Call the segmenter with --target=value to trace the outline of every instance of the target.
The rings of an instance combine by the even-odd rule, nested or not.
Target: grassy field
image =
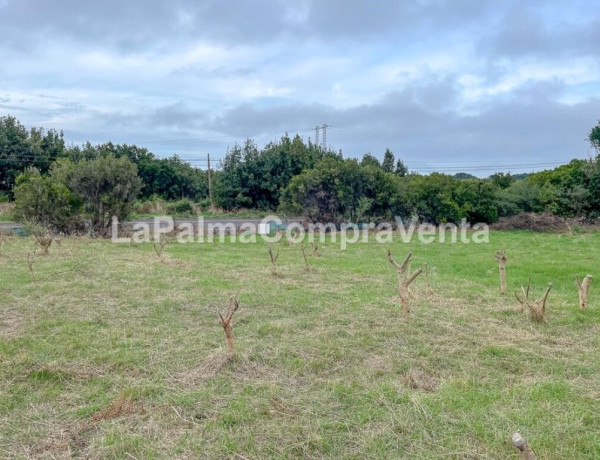
[[[320,248],[320,256],[309,256],[312,272],[305,273],[299,247],[279,243],[279,276],[272,276],[265,244],[216,244],[168,245],[161,260],[150,245],[117,245],[101,240],[70,239],[52,247],[50,256],[37,255],[29,272],[26,255],[35,249],[29,238],[10,237],[4,243],[0,267],[0,452],[2,458],[300,458],[517,458],[509,437],[519,429],[542,458],[600,458],[600,287],[592,285],[589,310],[579,312],[574,275],[598,274],[600,234],[563,235],[492,232],[489,244],[356,244],[343,251],[333,243]],[[500,297],[495,250],[506,249],[509,291],[515,291],[531,276],[533,296],[538,297],[551,280],[547,324],[531,323],[512,295]],[[389,247],[398,260],[410,250],[414,252],[413,267],[428,262],[433,293],[427,293],[424,276],[413,282],[412,314],[402,315],[396,297],[396,274],[385,258]],[[235,355],[228,359],[216,309],[224,310],[231,295],[236,295],[242,304],[234,319]]]

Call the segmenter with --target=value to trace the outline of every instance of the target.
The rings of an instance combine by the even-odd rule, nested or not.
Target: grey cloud
[[[596,58],[600,52],[600,14],[596,13],[576,22],[567,18],[562,18],[560,22],[551,24],[543,19],[543,10],[534,8],[529,3],[524,2],[513,7],[501,18],[497,26],[491,30],[481,41],[478,46],[479,51],[492,57],[519,57],[526,56],[550,58],[564,56],[591,56]],[[582,12],[589,8],[589,4],[575,10]]]
[[[415,34],[420,35],[422,40],[430,40],[432,32],[438,35],[448,30],[461,29],[472,26],[480,26],[489,13],[495,9],[494,2],[484,2],[477,0],[432,0],[385,2],[380,3],[357,0],[352,1],[342,0],[319,1],[311,0],[306,27],[313,36],[334,39],[351,39],[373,37],[377,39],[393,37],[407,39]],[[406,45],[402,40],[399,44]]]
[[[0,15],[0,28],[10,31],[11,46],[27,49],[35,39],[42,46],[52,36],[61,37],[81,43],[101,43],[125,52],[170,44],[177,41],[204,40],[231,45],[270,42],[288,38],[294,43],[314,39],[343,40],[353,42],[359,39],[393,37],[407,39],[415,34],[423,34],[423,39],[429,39],[433,33],[440,35],[444,30],[474,26],[479,27],[496,7],[494,2],[482,2],[478,0],[430,0],[374,3],[363,0],[331,0],[327,1],[307,0],[296,2],[273,0],[231,2],[219,0],[178,0],[170,2],[158,0],[112,0],[96,1],[64,0],[58,3],[29,0],[8,0]]]
[[[182,102],[172,104],[156,109],[154,113],[150,115],[149,120],[151,126],[157,126],[177,129],[182,131],[187,130],[196,129],[202,126],[206,122],[207,118],[204,112],[194,110],[185,106]]]
[[[214,128],[230,134],[245,132],[249,135],[270,132],[276,127],[283,131],[294,132],[294,127],[303,126],[310,127],[325,121],[332,126],[327,136],[333,148],[343,148],[346,155],[359,156],[368,151],[381,154],[387,146],[407,160],[409,166],[430,161],[434,166],[437,162],[470,161],[481,163],[564,161],[586,155],[587,147],[584,139],[587,131],[596,121],[599,98],[573,105],[562,104],[551,99],[559,88],[556,82],[528,83],[518,90],[513,98],[505,99],[500,97],[483,112],[475,116],[465,116],[451,110],[451,105],[441,104],[435,98],[429,106],[421,100],[422,95],[430,90],[442,92],[449,82],[443,82],[430,87],[416,88],[389,94],[378,102],[344,110],[313,104],[258,109],[250,104],[241,105],[216,120]]]
[[[103,45],[125,53],[151,49],[167,50],[174,46],[199,40],[232,46],[285,41],[296,44],[309,41],[338,42],[361,46],[365,40],[386,41],[387,46],[410,47],[421,43],[434,46],[458,34],[470,34],[478,51],[488,57],[529,55],[550,57],[563,54],[596,55],[600,52],[600,16],[588,18],[584,24],[566,19],[560,24],[550,24],[542,14],[548,2],[538,1],[425,0],[384,2],[370,2],[363,0],[304,0],[296,2],[273,0],[231,2],[219,0],[177,0],[169,2],[158,0],[110,0],[98,1],[63,0],[59,3],[30,0],[9,0],[0,10],[0,28],[5,31],[5,46],[25,52],[36,45],[42,48],[51,44],[53,39],[83,44]],[[574,10],[581,12],[591,8],[585,3],[575,3]]]
[[[170,2],[155,0],[112,0],[96,1],[64,0],[59,3],[39,2],[32,0],[10,0],[0,11],[0,28],[10,31],[14,46],[23,41],[30,43],[33,37],[46,40],[51,36],[64,37],[82,43],[99,43],[114,47],[124,52],[159,46],[168,42],[193,39],[211,39],[225,43],[261,41],[273,38],[273,30],[282,31],[285,3],[275,0],[256,2],[227,2],[216,0],[194,1],[181,0]]]
[[[220,67],[213,69],[208,69],[204,66],[196,65],[189,65],[177,68],[172,71],[170,75],[177,76],[189,76],[209,78],[219,78],[242,77],[246,77],[258,74],[258,69],[254,67],[250,67],[230,68]]]
[[[287,131],[309,128],[322,121],[339,126],[355,126],[359,119],[365,124],[378,125],[383,129],[395,132],[410,131],[411,127],[407,125],[407,120],[424,124],[433,121],[435,112],[444,113],[451,108],[457,92],[453,78],[443,78],[388,94],[383,101],[373,104],[367,104],[347,109],[337,109],[321,104],[290,104],[261,109],[250,103],[241,104],[215,119],[211,127],[217,131],[238,135],[242,133],[249,135],[268,133],[274,130]]]
[[[192,132],[205,124],[207,118],[204,112],[193,109],[180,102],[149,109],[136,109],[125,111],[120,109],[112,110],[86,110],[82,111],[89,115],[90,122],[117,133],[121,132],[125,133],[130,130],[142,131],[146,130],[155,134],[168,131],[172,137],[174,132],[185,133]]]

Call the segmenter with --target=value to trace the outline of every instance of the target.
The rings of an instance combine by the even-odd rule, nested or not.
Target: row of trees
[[[160,159],[146,149],[131,145],[118,145],[111,143],[93,145],[88,142],[81,146],[67,145],[64,140],[63,133],[52,130],[46,131],[42,128],[32,128],[28,130],[13,116],[0,117],[0,198],[11,199],[18,176],[29,168],[35,168],[42,174],[48,174],[54,162],[61,159],[68,159],[75,163],[85,160],[91,160],[102,157],[111,156],[118,158],[125,157],[137,166],[138,175],[143,183],[138,197],[145,198],[155,195],[168,200],[186,198],[199,201],[208,196],[207,176],[206,172],[192,167],[177,156]]]
[[[335,222],[417,217],[431,223],[458,222],[464,218],[471,222],[492,222],[501,217],[519,213],[547,211],[562,216],[600,217],[600,122],[590,131],[589,140],[599,153],[595,159],[576,160],[552,170],[517,176],[499,173],[483,179],[462,173],[452,176],[436,173],[425,176],[409,172],[404,164],[387,149],[381,162],[372,154],[365,154],[361,160],[343,158],[342,153],[326,150],[299,137],[285,136],[261,149],[250,140],[229,149],[214,176],[213,205],[230,211],[245,208],[284,212],[290,215],[302,215],[314,220]],[[207,172],[194,168],[176,156],[164,159],[134,145],[117,145],[110,143],[100,145],[66,146],[62,133],[35,128],[28,131],[14,117],[2,117],[0,121],[0,194],[15,199],[17,218],[34,219],[61,231],[81,227],[84,221],[97,230],[105,230],[113,214],[122,219],[129,215],[136,200],[156,196],[169,200],[187,198],[209,205]]]
[[[483,179],[462,172],[453,176],[437,173],[425,176],[409,172],[404,164],[387,149],[381,161],[367,152],[360,160],[343,158],[341,152],[326,151],[310,143],[306,144],[297,136],[292,140],[285,135],[280,142],[268,144],[262,151],[251,141],[230,149],[225,158],[222,170],[216,179],[215,196],[216,205],[226,209],[253,208],[268,210],[276,209],[291,215],[305,215],[313,220],[332,221],[390,218],[396,215],[405,218],[416,217],[433,223],[458,222],[464,218],[471,222],[495,222],[498,218],[525,212],[550,212],[560,216],[594,218],[600,216],[600,154],[594,159],[582,160],[576,159],[567,164],[554,169],[536,173],[515,175],[499,173]],[[600,149],[600,122],[590,133],[589,140],[594,147]]]

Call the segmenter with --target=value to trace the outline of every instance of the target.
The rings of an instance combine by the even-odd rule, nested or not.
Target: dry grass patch
[[[145,410],[141,404],[134,402],[133,397],[124,391],[121,391],[115,400],[107,407],[98,411],[92,416],[91,421],[93,423],[97,423],[103,420],[109,420],[122,417],[125,417],[137,414],[144,414]]]
[[[233,360],[233,356],[229,353],[220,351],[211,355],[204,359],[200,366],[176,373],[174,382],[177,386],[184,387],[188,387],[193,386],[198,383],[209,379],[213,377]]]
[[[2,315],[0,318],[0,335],[5,339],[9,338],[13,338],[17,337],[22,334],[23,325],[25,318],[19,309],[14,308],[10,308],[2,311]]]
[[[404,381],[407,386],[412,389],[418,390],[422,390],[428,392],[434,392],[438,389],[439,383],[437,378],[421,370],[417,369],[412,369],[404,375]]]

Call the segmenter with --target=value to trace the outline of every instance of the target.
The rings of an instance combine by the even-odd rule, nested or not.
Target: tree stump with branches
[[[233,327],[233,317],[235,312],[239,309],[240,305],[238,300],[234,297],[229,297],[229,306],[225,318],[218,309],[217,312],[219,318],[226,337],[228,352],[233,355],[234,350]]]
[[[576,275],[576,282],[578,287],[579,297],[579,302],[581,311],[585,311],[587,309],[587,305],[589,294],[590,285],[593,278],[593,276],[589,274],[584,277],[583,281],[580,281],[579,277],[580,276]]]
[[[495,258],[498,263],[499,267],[499,272],[501,291],[502,296],[507,294],[506,268],[507,256],[506,257],[504,250],[500,250],[495,253]]]
[[[398,291],[403,313],[407,314],[410,313],[409,293],[409,285],[423,272],[423,268],[419,268],[409,275],[408,274],[409,265],[413,254],[409,252],[401,264],[398,264],[393,257],[389,249],[387,253],[388,260],[396,269],[398,277]]]
[[[277,276],[278,274],[277,260],[279,255],[279,251],[274,252],[271,244],[270,243],[268,247],[268,251],[270,258],[272,275]]]
[[[306,273],[310,273],[311,270],[310,267],[307,256],[306,251],[305,243],[303,241],[300,246],[301,252],[303,256],[305,267],[304,265],[304,270]]]
[[[545,293],[537,300],[533,301],[529,299],[529,294],[531,285],[529,277],[528,282],[527,289],[522,288],[523,298],[520,298],[515,291],[515,298],[520,302],[522,306],[527,306],[529,313],[531,319],[537,322],[546,322],[546,315],[545,317],[546,310],[546,303],[549,293],[552,288],[552,283],[548,283]]]

